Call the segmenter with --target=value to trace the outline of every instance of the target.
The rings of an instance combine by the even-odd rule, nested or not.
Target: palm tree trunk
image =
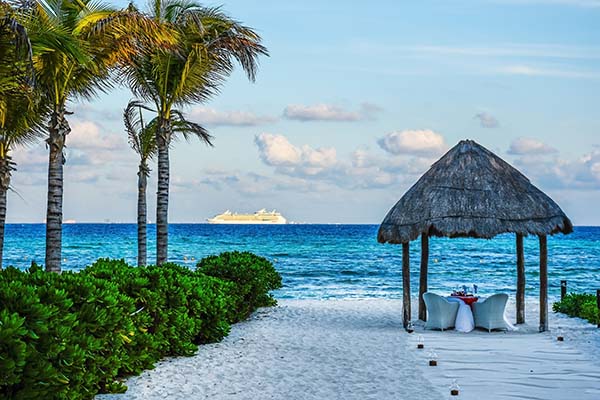
[[[49,136],[46,141],[48,145],[49,149],[48,182],[47,204],[46,227],[46,271],[55,272],[61,272],[62,223],[63,185],[63,170],[64,158],[63,151],[66,137],[70,131],[70,127],[65,117],[65,110],[61,109],[52,113],[49,128]]]
[[[170,173],[169,160],[169,147],[171,135],[171,126],[169,118],[162,118],[157,133],[158,163],[158,172],[157,199],[156,212],[157,210],[156,227],[157,257],[156,264],[160,265],[168,261],[168,213],[169,191],[169,177]]]
[[[13,168],[10,163],[10,159],[7,155],[7,157],[1,159],[0,162],[0,270],[2,270],[3,252],[4,238],[5,220],[6,216],[7,194],[10,184],[11,172]]]
[[[146,197],[148,168],[143,161],[139,164],[138,179],[138,202],[137,206],[138,215],[137,219],[138,241],[138,266],[144,266],[147,262],[147,204]]]

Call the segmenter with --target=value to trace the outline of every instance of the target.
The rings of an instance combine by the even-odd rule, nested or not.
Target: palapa
[[[425,320],[426,312],[422,294],[427,291],[428,247],[429,237],[433,236],[453,238],[457,237],[490,238],[503,233],[515,233],[517,244],[517,323],[525,323],[524,306],[525,278],[523,248],[523,236],[538,235],[540,244],[540,331],[547,331],[547,247],[546,236],[558,233],[568,234],[573,231],[572,223],[558,205],[548,196],[531,183],[523,174],[496,155],[472,140],[463,140],[445,154],[412,186],[388,213],[379,228],[378,235],[379,243],[403,244],[403,323],[406,328],[409,324],[411,316],[410,305],[410,281],[409,242],[421,236],[421,270],[419,294],[419,318]]]
[[[416,239],[422,234],[433,236],[491,238],[499,234],[511,232],[523,235],[550,235],[560,232],[567,234],[573,230],[571,221],[554,201],[531,183],[523,174],[496,155],[472,140],[463,140],[450,150],[427,171],[406,193],[388,213],[379,228],[378,241],[382,243],[405,243]]]

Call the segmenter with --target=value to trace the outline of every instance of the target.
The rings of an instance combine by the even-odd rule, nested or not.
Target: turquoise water
[[[273,261],[283,277],[284,287],[275,294],[281,298],[384,297],[401,298],[401,246],[379,244],[376,240],[378,225],[279,225],[271,226],[237,225],[171,224],[169,254],[172,261],[194,267],[197,260],[205,256],[231,250],[250,251],[268,258]],[[459,285],[476,283],[482,293],[502,291],[514,293],[516,277],[515,235],[501,235],[491,240],[430,238],[429,289],[442,292],[451,290]],[[600,287],[600,227],[576,227],[574,234],[549,237],[549,280],[551,297],[558,297],[560,280],[567,279],[570,291],[594,291]],[[136,226],[132,224],[65,224],[63,235],[63,270],[78,270],[100,257],[123,258],[132,263],[136,262]],[[44,263],[45,228],[44,224],[7,224],[3,264],[26,268],[33,262]],[[538,287],[538,240],[534,237],[525,238],[525,256],[527,279],[527,295],[535,295]],[[411,283],[414,291],[418,288],[420,242],[411,242]],[[154,225],[149,227],[149,261],[155,258]]]

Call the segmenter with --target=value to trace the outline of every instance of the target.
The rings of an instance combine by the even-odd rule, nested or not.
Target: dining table
[[[451,294],[451,297],[459,298],[460,299],[468,305],[472,307],[472,304],[478,301],[479,297],[472,295],[457,295]]]
[[[455,301],[459,303],[459,308],[456,316],[455,327],[457,331],[466,333],[472,331],[475,327],[474,323],[474,319],[472,309],[472,304],[478,301],[479,297],[472,295],[459,295],[454,293],[446,298],[450,301]]]

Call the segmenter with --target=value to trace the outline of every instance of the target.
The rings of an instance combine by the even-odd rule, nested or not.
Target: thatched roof
[[[522,173],[482,146],[471,140],[465,140],[460,142],[433,165],[405,194],[388,213],[379,228],[378,241],[382,243],[405,243],[415,239],[423,233],[433,236],[491,238],[502,233],[510,232],[523,234],[546,235],[561,232],[566,234],[572,232],[572,223],[560,208],[553,200],[532,184]]]

